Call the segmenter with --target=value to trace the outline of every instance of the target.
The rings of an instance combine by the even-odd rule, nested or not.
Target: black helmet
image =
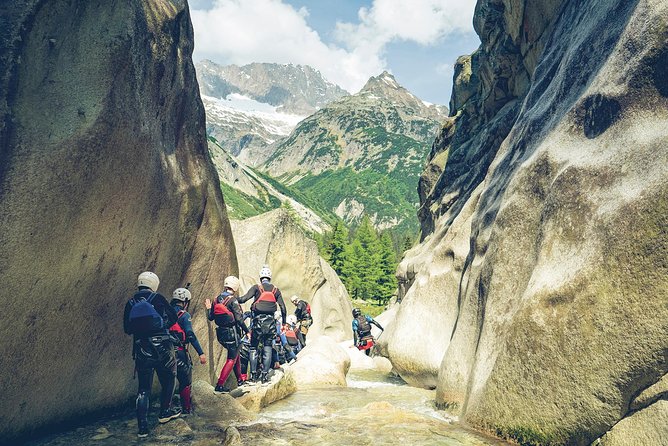
[[[357,317],[361,315],[361,310],[358,308],[354,308],[352,312],[353,317]]]

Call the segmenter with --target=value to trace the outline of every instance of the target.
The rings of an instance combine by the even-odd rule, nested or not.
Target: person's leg
[[[272,360],[272,353],[273,349],[272,346],[273,336],[273,332],[272,334],[266,335],[263,340],[263,358],[262,381],[265,382],[269,381],[267,375],[269,370],[271,370]]]
[[[176,354],[177,362],[177,376],[180,399],[183,413],[192,413],[191,395],[192,373],[192,364],[186,351],[184,350],[177,350]]]
[[[230,390],[223,387],[233,369],[238,357],[238,350],[236,345],[232,344],[226,344],[225,346],[227,350],[227,358],[225,363],[222,369],[217,383],[216,390],[219,391],[228,391]]]
[[[249,355],[250,375],[249,379],[252,381],[256,381],[259,373],[258,368],[258,346],[260,342],[260,336],[257,329],[254,328],[251,335],[251,339]]]
[[[157,347],[159,352],[159,360],[156,368],[156,372],[161,385],[161,399],[160,403],[161,411],[159,417],[159,421],[163,423],[175,418],[180,414],[180,410],[170,411],[171,407],[172,399],[175,390],[177,366],[174,350],[170,341],[166,341]]]
[[[136,401],[136,415],[138,423],[138,436],[143,437],[148,435],[148,424],[147,417],[150,405],[150,397],[154,371],[151,362],[146,358],[138,356],[136,360],[136,370],[138,381],[138,389]]]

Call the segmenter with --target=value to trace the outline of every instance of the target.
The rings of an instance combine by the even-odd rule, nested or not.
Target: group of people
[[[125,306],[124,317],[124,332],[133,336],[133,356],[138,383],[136,410],[139,438],[148,436],[148,414],[154,370],[161,384],[159,423],[164,423],[192,411],[191,389],[193,364],[188,348],[194,348],[201,364],[206,364],[207,359],[193,329],[188,308],[192,297],[188,287],[175,289],[170,303],[158,291],[159,277],[149,270],[138,276],[138,290]],[[288,315],[280,290],[271,283],[272,272],[265,264],[259,272],[260,283],[251,287],[245,295],[237,297],[241,282],[234,276],[225,277],[222,293],[213,300],[205,299],[208,319],[216,324],[216,338],[228,353],[215,388],[215,392],[230,392],[225,384],[233,370],[239,387],[249,382],[268,383],[271,370],[283,363],[296,361],[296,355],[306,344],[306,336],[313,321],[308,303],[293,295],[291,302],[296,306],[295,314]],[[181,405],[172,405],[177,380]],[[251,300],[251,312],[244,313],[240,305]],[[250,318],[250,328],[245,322]]]

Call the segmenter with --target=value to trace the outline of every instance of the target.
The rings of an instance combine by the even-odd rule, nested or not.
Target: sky
[[[189,0],[195,35],[194,62],[209,59],[221,65],[233,64],[242,65],[254,62],[288,63],[309,65],[321,72],[326,79],[337,84],[352,93],[359,91],[371,76],[375,76],[386,70],[393,74],[399,83],[421,99],[431,103],[447,105],[451,94],[453,67],[458,56],[471,53],[479,46],[479,40],[473,29],[472,22],[475,0],[247,0]]]

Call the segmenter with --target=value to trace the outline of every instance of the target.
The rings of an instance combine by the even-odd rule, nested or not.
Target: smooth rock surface
[[[229,394],[218,394],[214,392],[214,387],[206,382],[199,380],[192,383],[192,392],[193,404],[197,414],[206,418],[213,419],[217,418],[229,422],[245,422],[255,419],[255,414],[249,411],[236,399]]]
[[[224,274],[237,271],[236,254],[216,173],[207,152],[204,113],[191,60],[193,33],[186,1],[103,2],[18,0],[0,4],[3,31],[0,40],[0,274],[3,308],[10,315],[0,327],[2,338],[0,372],[4,403],[0,409],[0,430],[6,439],[85,417],[90,413],[127,403],[136,391],[137,382],[132,380],[131,339],[122,332],[123,307],[136,288],[137,274],[152,269],[161,279],[159,291],[169,297],[175,288],[191,281],[195,330],[206,338],[200,300],[220,290]]]
[[[299,352],[297,361],[289,366],[288,373],[294,380],[299,390],[321,387],[334,386],[347,387],[346,376],[351,364],[350,355],[334,340],[327,336],[321,336],[308,342],[305,348]]]
[[[293,294],[310,303],[314,321],[307,336],[307,345],[310,340],[322,335],[326,335],[338,341],[352,339],[352,309],[346,289],[332,268],[319,256],[316,243],[305,235],[303,231],[284,209],[278,209],[261,215],[241,221],[233,221],[232,225],[235,241],[239,254],[240,278],[242,282],[241,293],[245,292],[254,284],[259,282],[258,274],[263,264],[268,264],[273,272],[272,282],[281,290],[289,315],[295,311],[289,299]]]
[[[668,234],[664,225],[668,210],[668,80],[665,69],[668,58],[668,2],[662,0],[566,1],[479,0],[473,25],[481,38],[481,48],[458,66],[450,119],[435,142],[420,188],[423,243],[408,252],[398,270],[406,291],[382,342],[395,368],[409,383],[437,387],[437,402],[452,409],[469,423],[528,444],[588,444],[622,421],[636,395],[661,379],[668,371],[665,353],[668,346]]]
[[[234,390],[232,394],[241,405],[251,412],[258,412],[272,403],[282,399],[297,391],[297,386],[293,374],[283,369],[276,369],[268,384],[261,385],[260,383],[248,384]]]

